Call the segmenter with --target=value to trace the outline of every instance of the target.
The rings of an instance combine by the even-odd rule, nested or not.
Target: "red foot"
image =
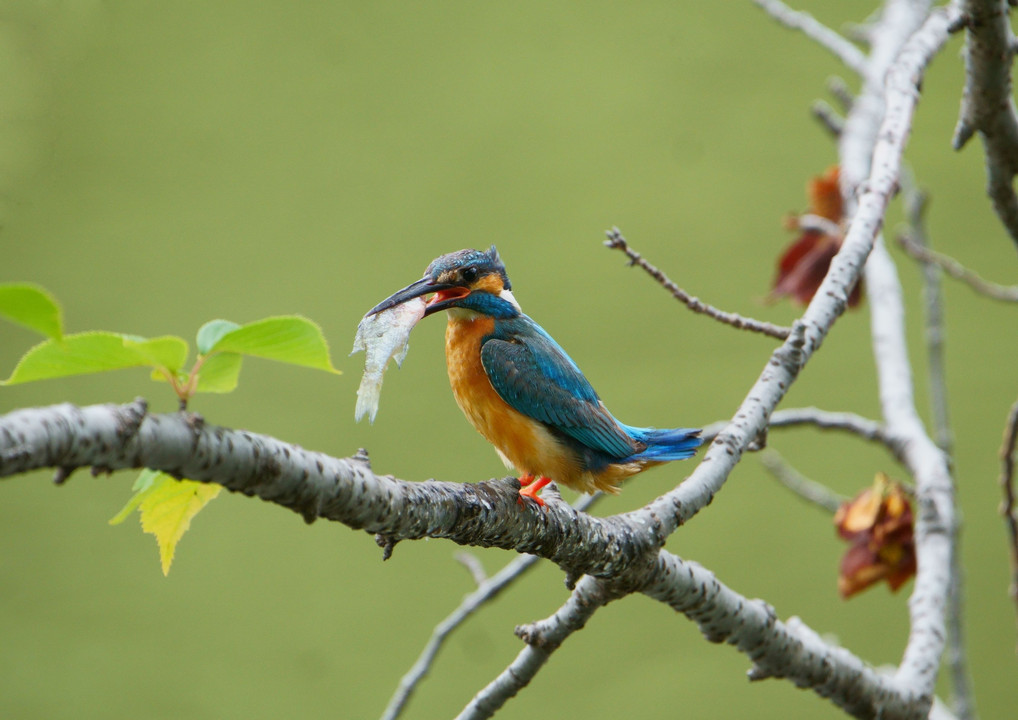
[[[546,504],[537,494],[540,490],[551,482],[550,478],[542,476],[535,481],[533,475],[527,475],[520,478],[521,488],[519,492],[518,503],[522,506],[524,503],[522,498],[528,498],[534,501],[540,506],[545,506]]]

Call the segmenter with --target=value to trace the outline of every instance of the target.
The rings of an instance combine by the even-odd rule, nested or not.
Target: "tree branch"
[[[1008,547],[1011,564],[1011,581],[1009,591],[1012,601],[1018,604],[1018,516],[1016,512],[1015,489],[1015,449],[1018,438],[1018,401],[1011,407],[1005,427],[1004,437],[1000,452],[1001,469],[1000,484],[1003,497],[999,512],[1004,520],[1008,538]]]
[[[846,38],[821,23],[808,13],[794,10],[779,0],[754,0],[755,3],[783,25],[800,31],[823,47],[831,52],[850,69],[861,75],[865,72],[867,61],[863,52]]]
[[[673,608],[695,622],[708,642],[731,644],[754,662],[748,679],[787,678],[798,687],[808,687],[858,718],[925,718],[930,703],[916,702],[912,694],[893,677],[880,673],[843,648],[829,644],[797,617],[782,623],[771,606],[761,600],[746,598],[721,583],[714,574],[697,564],[663,550],[658,553],[655,566],[647,569],[640,592]],[[554,615],[541,622],[516,630],[529,643],[498,677],[478,693],[457,720],[489,718],[530,681],[558,647],[574,632],[582,628],[597,609],[618,596],[607,581],[585,577],[565,604]]]
[[[527,643],[516,658],[502,673],[475,695],[455,720],[479,720],[490,717],[532,680],[554,651],[574,632],[583,628],[595,611],[614,598],[603,581],[587,576],[577,584],[568,600],[555,614],[543,621],[517,627],[516,634]]]
[[[608,248],[621,250],[630,260],[630,265],[638,266],[654,279],[677,299],[687,305],[690,310],[710,317],[739,329],[745,329],[779,339],[788,338],[789,329],[724,311],[706,304],[687,293],[673,282],[660,270],[648,262],[637,252],[630,247],[618,228],[615,227],[605,233],[609,239],[604,243]]]
[[[948,408],[946,376],[944,358],[944,323],[941,284],[941,270],[935,262],[924,262],[922,267],[929,388],[936,444],[950,457],[952,437]],[[947,607],[948,640],[947,659],[952,681],[952,705],[959,720],[971,720],[976,716],[974,694],[967,660],[964,617],[964,577],[960,559],[961,519],[956,519],[950,572],[954,580],[950,585]],[[903,202],[908,223],[908,237],[918,250],[926,250],[929,245],[924,223],[927,195],[917,187],[911,173],[903,173]]]
[[[505,701],[535,673],[558,644],[580,627],[602,603],[630,592],[642,591],[688,613],[712,639],[732,639],[760,667],[755,676],[787,677],[870,719],[883,707],[884,717],[919,717],[907,688],[891,685],[847,650],[826,646],[814,632],[791,621],[787,628],[747,599],[718,584],[723,592],[717,593],[710,572],[662,553],[645,538],[659,536],[661,523],[648,522],[645,510],[607,518],[592,518],[552,499],[543,510],[520,509],[516,502],[518,487],[513,479],[464,484],[434,482],[412,483],[372,473],[364,455],[339,460],[261,435],[212,426],[186,414],[146,415],[143,401],[126,405],[60,406],[16,411],[0,417],[0,478],[41,468],[94,466],[109,470],[146,466],[195,480],[217,482],[232,490],[279,504],[312,519],[318,516],[391,537],[443,537],[461,543],[525,550],[555,561],[572,573],[585,566],[605,574],[603,578],[584,577],[566,606],[527,635],[529,646],[505,673],[472,704],[483,710],[496,695]],[[795,650],[791,662],[786,652],[805,644],[810,651]],[[913,708],[898,715],[890,710],[899,706]],[[851,695],[861,690],[878,692],[871,696]],[[769,649],[759,642],[781,642]],[[747,612],[731,612],[740,604]]]
[[[771,418],[770,427],[791,427],[801,425],[811,425],[824,430],[843,430],[870,441],[878,442],[886,446],[896,457],[900,457],[901,450],[900,442],[879,423],[850,412],[832,412],[809,407],[805,408],[785,409],[775,412]]]
[[[866,265],[866,280],[870,302],[874,357],[877,365],[881,404],[888,430],[905,440],[903,459],[915,479],[917,495],[916,542],[918,565],[915,586],[910,601],[910,633],[903,659],[894,678],[919,699],[932,700],[938,665],[929,659],[941,657],[944,646],[944,616],[951,578],[954,524],[954,504],[953,485],[946,456],[926,434],[916,412],[904,333],[904,310],[896,270],[882,242],[877,242]],[[904,145],[918,98],[918,87],[927,63],[943,45],[958,14],[956,4],[944,9],[935,9],[901,49],[886,75],[886,112],[872,156],[870,179],[861,187],[860,212],[864,210],[876,174],[895,181],[900,173],[901,152],[889,140],[896,137]]]
[[[836,412],[823,410],[812,407],[775,410],[770,418],[768,428],[783,428],[807,425],[823,430],[841,430],[870,441],[882,444],[897,458],[901,458],[900,442],[894,437],[886,432],[885,428],[879,423],[850,412]],[[706,442],[711,441],[728,426],[729,421],[718,421],[704,427],[700,435]]]
[[[823,485],[804,476],[790,466],[776,451],[770,450],[760,453],[760,460],[764,467],[785,487],[804,500],[828,512],[833,515],[847,499]]]
[[[836,100],[839,104],[842,112],[847,113],[851,111],[855,102],[855,96],[841,77],[833,76],[827,80],[826,85],[827,90]]]
[[[966,76],[959,118],[952,142],[954,149],[960,150],[977,131],[983,142],[986,157],[987,191],[996,213],[1013,240],[1018,244],[1018,200],[1012,182],[1018,171],[1018,116],[1012,96],[1011,68],[1015,51],[1015,36],[1010,28],[1009,5],[1005,0],[964,0],[963,5],[966,34],[964,53]]]
[[[844,119],[828,102],[821,100],[815,100],[810,109],[812,115],[831,136],[835,138],[839,137],[844,127]]]
[[[946,453],[950,454],[952,445],[946,386],[946,374],[944,364],[944,323],[940,270],[936,263],[923,262],[923,290],[927,352],[929,362],[930,398],[937,444]],[[927,202],[927,195],[916,187],[910,172],[903,175],[903,201],[907,218],[909,242],[914,243],[915,247],[926,250],[928,246],[924,219]]]
[[[382,716],[382,720],[395,720],[402,712],[419,683],[425,678],[447,637],[469,617],[484,605],[493,600],[504,590],[524,574],[540,560],[536,555],[522,555],[507,563],[496,575],[478,582],[478,588],[467,595],[456,609],[437,625],[424,649],[413,666],[403,677]],[[603,494],[599,492],[594,494],[581,496],[572,506],[579,512],[586,512]]]
[[[975,291],[991,299],[1007,302],[1018,302],[1018,286],[1006,286],[986,281],[975,272],[965,267],[955,259],[924,246],[913,232],[909,231],[898,235],[899,244],[910,256],[924,263],[936,265],[950,276],[965,283]]]
[[[521,509],[517,503],[519,483],[514,477],[471,484],[430,481],[416,483],[374,474],[364,454],[340,460],[262,435],[209,425],[183,413],[147,415],[144,400],[125,405],[98,405],[79,408],[68,404],[16,411],[0,417],[0,478],[46,467],[71,469],[90,465],[103,471],[147,467],[197,481],[218,483],[228,489],[275,503],[301,514],[308,523],[320,517],[383,536],[389,542],[426,537],[445,538],[459,544],[501,548],[538,555],[550,559],[572,575],[614,575],[657,550],[656,540],[626,517],[594,518],[561,502],[549,502],[545,509]]]
[[[644,590],[645,594],[667,604],[696,622],[708,641],[733,645],[753,660],[753,668],[748,675],[751,680],[779,677],[789,678],[799,687],[810,687],[854,716],[862,718],[921,717],[926,715],[908,697],[907,689],[896,685],[895,681],[867,666],[846,650],[827,643],[795,616],[786,622],[778,620],[773,608],[761,600],[745,598],[724,585],[711,573],[699,565],[663,551],[658,555],[659,571],[655,575],[656,581]]]

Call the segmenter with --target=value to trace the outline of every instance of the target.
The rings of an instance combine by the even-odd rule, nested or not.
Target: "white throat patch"
[[[522,313],[521,307],[510,290],[506,289],[502,289],[499,294],[499,297],[507,301],[514,306],[516,310]]]

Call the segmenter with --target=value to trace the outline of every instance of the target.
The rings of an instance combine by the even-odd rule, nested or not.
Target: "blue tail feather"
[[[644,450],[618,462],[636,461],[641,460],[664,462],[685,459],[693,456],[696,450],[701,444],[700,429],[683,428],[667,429],[640,428],[624,426],[629,435],[647,446]]]

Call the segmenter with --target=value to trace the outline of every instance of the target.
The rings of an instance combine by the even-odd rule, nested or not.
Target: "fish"
[[[378,312],[364,316],[358,326],[351,355],[363,350],[366,354],[364,372],[357,393],[355,418],[358,422],[366,416],[372,424],[377,414],[384,372],[391,358],[400,368],[409,350],[409,335],[413,328],[424,316],[426,303],[422,296]]]

